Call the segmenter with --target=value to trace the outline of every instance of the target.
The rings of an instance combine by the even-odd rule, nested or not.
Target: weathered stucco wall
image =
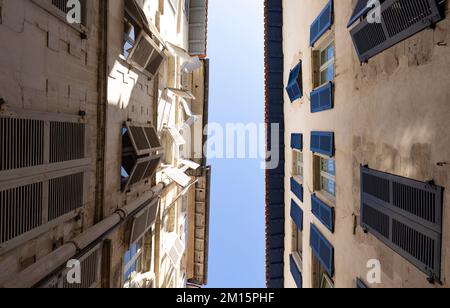
[[[309,246],[309,226],[312,221],[319,227],[323,235],[334,245],[336,274],[334,280],[336,287],[354,287],[357,276],[365,279],[368,271],[366,264],[369,259],[379,259],[382,265],[382,284],[369,287],[432,287],[426,280],[425,275],[371,235],[365,234],[359,226],[360,200],[360,165],[368,164],[371,168],[422,181],[434,180],[437,185],[445,187],[442,262],[442,279],[445,287],[449,287],[450,271],[450,190],[449,166],[438,167],[437,163],[450,161],[450,124],[448,120],[450,116],[450,61],[449,57],[450,25],[448,17],[437,25],[436,29],[427,29],[375,57],[366,64],[360,64],[347,27],[347,23],[352,13],[355,1],[334,1],[335,8],[333,29],[324,35],[324,40],[329,34],[335,37],[335,92],[334,109],[314,114],[310,113],[309,94],[312,90],[312,53],[309,44],[309,27],[328,1],[304,0],[300,1],[284,0],[284,28],[285,80],[286,84],[291,70],[301,58],[303,62],[303,75],[304,97],[292,103],[285,94],[286,140],[290,140],[290,133],[303,133],[304,138],[305,190],[305,200],[301,206],[304,212],[304,254],[303,279],[304,287],[311,287],[311,250]],[[337,175],[336,226],[335,233],[331,234],[311,213],[311,193],[313,186],[312,154],[309,150],[311,131],[335,131]],[[289,256],[291,249],[291,220],[286,219],[286,241],[285,264],[289,264]],[[286,144],[286,187],[290,187],[292,160],[290,147]],[[285,265],[285,286],[290,287],[295,286],[289,267]],[[289,205],[293,196],[287,189],[284,204]],[[355,215],[357,219],[358,226],[354,235]],[[290,209],[286,205],[286,217],[290,217]]]

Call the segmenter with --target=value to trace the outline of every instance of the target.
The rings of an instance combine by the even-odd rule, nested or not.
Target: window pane
[[[336,172],[335,167],[335,160],[331,159],[325,159],[321,158],[321,171],[322,171],[334,176]]]
[[[321,81],[321,85],[331,81],[333,81],[334,77],[334,68],[333,64],[331,64],[323,70],[321,71],[321,75],[320,79]]]
[[[328,62],[332,60],[334,57],[334,45],[332,44],[325,49],[321,52],[321,65],[323,65]]]
[[[336,195],[336,191],[335,182],[329,179],[322,176],[321,179],[321,189],[325,191],[334,196]]]
[[[303,252],[303,238],[302,233],[299,228],[298,230],[297,228],[297,252],[302,258]]]

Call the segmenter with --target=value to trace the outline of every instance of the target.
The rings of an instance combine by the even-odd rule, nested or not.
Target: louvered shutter
[[[333,21],[333,0],[330,0],[326,6],[312,24],[310,28],[310,45],[313,47],[316,42],[321,38],[324,33],[332,27]]]
[[[140,158],[135,161],[134,166],[122,190],[126,190],[131,187],[139,183],[152,177],[155,173],[161,162],[162,158],[162,153],[157,155],[147,156]]]
[[[301,208],[292,200],[291,201],[291,208],[290,215],[292,219],[295,223],[298,229],[302,231],[303,231],[303,212]]]
[[[62,115],[53,115],[49,114],[44,116],[37,115],[36,119],[0,117],[0,193],[0,250],[9,250],[26,240],[35,237],[56,225],[75,217],[84,205],[84,174],[89,166],[89,159],[85,158],[85,143],[86,125],[80,122],[80,118]],[[59,119],[67,118],[68,122],[47,120],[50,118]],[[18,178],[21,186],[17,186]]]
[[[303,196],[304,192],[303,190],[303,186],[294,179],[296,178],[291,178],[291,191],[302,203],[303,201]]]
[[[312,202],[311,206],[312,212],[320,221],[326,227],[332,232],[334,232],[334,208],[333,208],[329,206],[319,199],[316,195],[312,195],[311,198],[311,202]]]
[[[292,102],[302,97],[303,96],[302,85],[302,63],[300,60],[300,63],[295,66],[290,73],[288,84],[286,88],[286,90],[288,94],[291,101]]]
[[[319,153],[333,158],[335,149],[334,148],[334,133],[330,132],[312,132],[311,135],[311,151],[314,153]]]
[[[310,96],[311,104],[311,112],[313,113],[320,112],[326,110],[332,109],[334,105],[333,86],[333,84],[334,83],[330,82],[318,88],[311,92]]]
[[[150,200],[146,202],[147,206],[137,214],[134,216],[131,231],[131,235],[129,245],[130,247],[135,243],[139,241],[153,226],[156,219],[158,208],[158,200]]]
[[[356,288],[359,289],[366,289],[368,288],[364,282],[359,278],[357,278],[356,281]]]
[[[301,151],[303,150],[303,135],[301,134],[291,134],[291,148],[294,149]]]
[[[330,277],[333,277],[334,273],[334,249],[333,247],[320,232],[316,226],[311,225],[310,236],[310,245],[314,254],[327,272]]]
[[[205,57],[207,52],[207,37],[208,9],[208,5],[207,0],[190,0],[189,9],[189,54],[193,56]]]
[[[293,256],[291,254],[290,257],[290,271],[294,280],[296,284],[297,288],[302,288],[302,282],[303,284],[302,276],[301,272],[297,265]]]
[[[402,41],[419,32],[433,24],[439,22],[443,17],[440,12],[438,5],[437,0],[418,0],[414,1],[408,0],[386,0],[381,6],[381,11],[382,23],[369,23],[367,18],[353,28],[350,32],[359,58],[361,62],[365,62],[376,55]]]
[[[443,206],[443,188],[430,184],[416,181],[362,167],[361,172],[361,224],[364,229],[371,233],[381,241],[417,267],[431,278],[439,280],[441,275],[442,218]]]
[[[134,148],[136,155],[140,156],[148,154],[162,148],[159,138],[156,132],[153,127],[148,127],[132,125],[128,122],[126,125],[126,130]]]

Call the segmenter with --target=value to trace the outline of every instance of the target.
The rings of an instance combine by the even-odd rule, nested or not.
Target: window
[[[331,158],[326,158],[321,156],[315,155],[314,160],[315,175],[316,177],[314,190],[319,192],[324,195],[333,199],[336,197],[336,169],[335,160]]]
[[[303,257],[303,234],[302,230],[298,228],[298,227],[293,221],[292,226],[292,252],[297,255],[298,258],[299,256],[299,261],[302,261]]]
[[[125,253],[124,258],[124,288],[130,288],[133,278],[136,274],[142,272],[143,248],[144,247],[143,243],[144,239],[142,239],[137,242],[131,245],[131,248]]]
[[[150,24],[149,24],[145,14],[135,0],[125,1],[124,24],[123,49],[122,54],[129,63],[131,65],[142,72],[153,77],[157,74],[166,57],[162,50],[159,47],[159,43],[154,40],[155,34],[150,29]]]
[[[316,256],[313,254],[312,256],[313,260],[312,265],[313,263],[312,269],[313,273],[312,274],[313,282],[312,287],[317,289],[320,288],[325,289],[330,288],[334,288],[334,284],[330,277],[328,276],[327,271]]]
[[[301,180],[303,179],[303,173],[304,169],[303,162],[303,154],[301,151],[294,149],[293,152],[293,170],[292,172],[293,176]]]
[[[315,69],[314,88],[320,87],[334,80],[335,72],[334,60],[335,58],[335,49],[334,40],[324,45],[325,47],[319,49],[314,52]]]

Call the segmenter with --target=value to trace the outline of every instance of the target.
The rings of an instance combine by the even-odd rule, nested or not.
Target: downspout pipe
[[[35,286],[64,266],[66,262],[84,250],[91,247],[94,244],[99,243],[112,232],[118,228],[131,217],[143,209],[142,205],[146,200],[160,198],[166,187],[166,183],[162,183],[155,186],[147,193],[133,203],[118,210],[113,214],[99,223],[93,226],[72,240],[68,242],[51,253],[16,275],[8,281],[5,281],[0,284],[2,288],[31,288]]]

